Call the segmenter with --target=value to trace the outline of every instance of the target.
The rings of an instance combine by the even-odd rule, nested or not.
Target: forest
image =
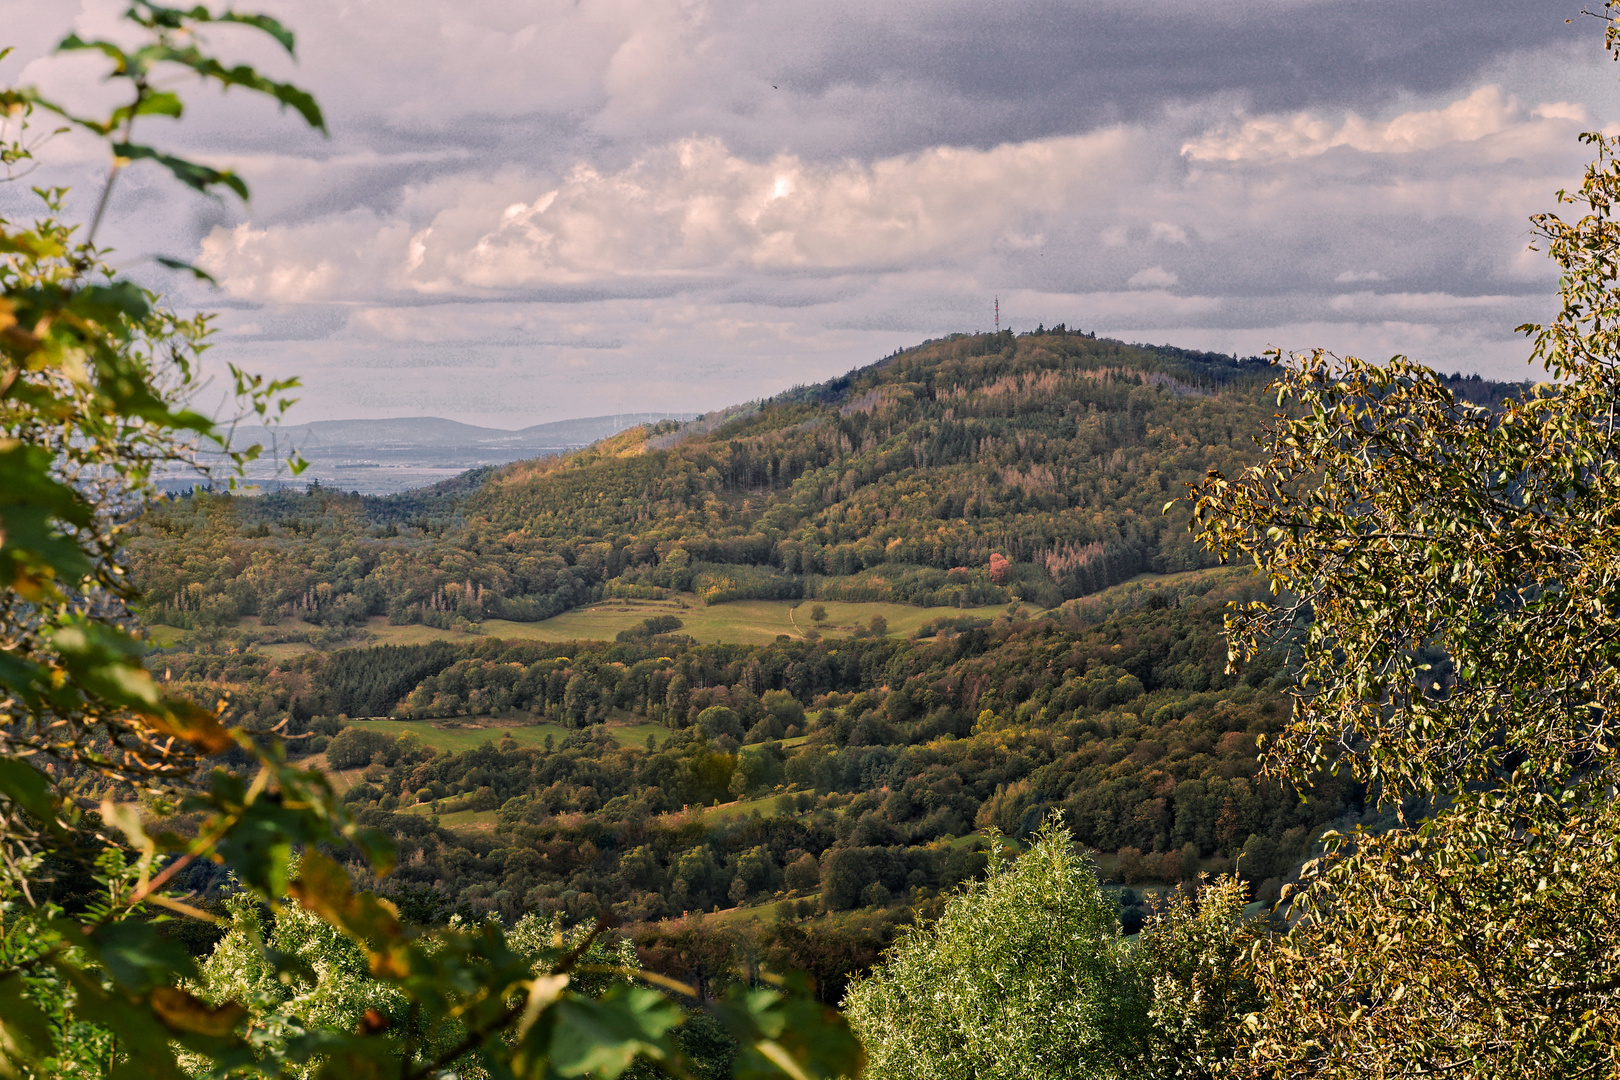
[[[380,615],[396,624],[475,625],[485,617],[534,622],[600,598],[695,593],[706,605],[741,599],[888,600],[933,607],[972,607],[1024,599],[1047,608],[1147,572],[1172,572],[1214,565],[1187,534],[1185,512],[1164,516],[1160,508],[1211,467],[1233,468],[1247,458],[1262,417],[1263,362],[1169,349],[1136,347],[1056,328],[1023,334],[965,336],[924,344],[832,381],[686,423],[634,429],[573,455],[506,466],[420,492],[370,498],[317,489],[246,497],[200,492],[151,508],[131,532],[125,548],[149,621],[183,627],[225,627],[248,615],[267,625],[295,623],[338,629]]]
[[[1023,600],[1048,608],[1146,573],[1172,573],[1216,565],[1187,532],[1187,508],[1160,511],[1212,468],[1231,471],[1250,458],[1266,412],[1260,391],[1270,373],[1264,362],[1171,348],[1134,346],[1058,328],[931,341],[834,380],[692,421],[633,429],[578,453],[470,473],[429,489],[373,498],[317,488],[246,497],[203,489],[153,505],[128,532],[124,548],[148,623],[203,629],[235,627],[248,615],[261,627],[324,629],[333,641],[370,617],[473,631],[484,618],[537,622],[594,600],[694,593],[705,605],[750,598],[892,601],[928,607],[972,607]],[[1462,398],[1496,401],[1522,387],[1455,375],[1447,383]]]
[[[778,926],[864,908],[883,912],[859,961],[870,964],[890,930],[978,866],[970,839],[989,827],[1021,839],[1058,811],[1081,842],[1104,854],[1122,885],[1176,886],[1239,861],[1257,894],[1272,897],[1324,827],[1360,820],[1361,791],[1325,778],[1306,797],[1258,777],[1257,739],[1280,729],[1288,711],[1281,653],[1235,680],[1225,673],[1222,610],[1257,588],[1241,571],[1197,570],[1213,561],[1189,544],[1184,513],[1160,509],[1208,469],[1247,461],[1260,421],[1258,363],[1169,349],[1146,350],[1058,329],[933,341],[832,382],[693,422],[630,432],[563,459],[517,464],[447,489],[371,499],[324,491],[242,498],[203,492],[155,504],[136,522],[128,548],[150,619],[192,631],[151,658],[171,688],[203,701],[228,696],[228,716],[249,731],[276,732],[294,756],[362,773],[343,795],[365,821],[395,836],[405,859],[381,891],[409,893],[412,909],[517,918],[533,909],[648,926],[693,912],[766,906]],[[899,600],[941,611],[913,634],[798,635],[769,645],[701,644],[655,620],[613,642],[504,641],[476,636],[485,617],[535,618],[607,596],[685,595],[710,606],[748,598]],[[330,631],[380,616],[464,631],[427,645],[329,646],[278,659],[255,645],[287,624]],[[432,750],[433,728],[484,719],[557,728],[546,748],[522,747],[493,728],[487,746],[458,753]],[[620,746],[608,724],[657,724],[669,733],[645,746]],[[471,811],[493,820],[483,833],[434,824]],[[349,722],[379,715],[417,723],[419,735]],[[950,614],[983,603],[1014,602],[995,620]],[[696,809],[737,802],[753,813],[708,821]],[[1132,892],[1125,924],[1140,925],[1147,902]]]
[[[1360,820],[1360,790],[1323,777],[1306,797],[1257,775],[1256,738],[1279,731],[1287,712],[1280,658],[1229,677],[1220,622],[1226,602],[1254,591],[1242,572],[1220,571],[1167,585],[1118,589],[1117,609],[978,621],[943,617],[911,637],[835,638],[760,646],[697,645],[675,633],[613,643],[469,642],[312,652],[282,663],[249,652],[165,652],[159,660],[173,688],[201,697],[229,685],[234,718],[250,731],[275,732],[294,754],[320,755],[330,769],[358,771],[344,796],[363,821],[394,836],[402,865],[379,889],[410,911],[518,918],[536,909],[587,922],[606,912],[636,930],[647,950],[673,930],[659,922],[696,912],[755,908],[778,928],[857,908],[884,910],[875,939],[982,866],[972,838],[990,828],[1019,840],[1058,811],[1084,845],[1107,854],[1121,884],[1175,886],[1238,861],[1259,896],[1272,896],[1324,826]],[[433,750],[434,727],[505,715],[514,719],[474,750]],[[613,718],[650,718],[668,733],[638,746],[613,740]],[[536,723],[559,724],[564,737],[521,749],[511,735]],[[485,811],[489,830],[439,826],[441,817]],[[349,716],[424,716],[384,731]],[[702,808],[749,804],[749,813],[708,819]],[[1127,926],[1140,925],[1146,905],[1126,905]],[[208,894],[206,867],[191,884]],[[829,972],[837,987],[856,969]]]
[[[202,490],[153,503],[132,526],[127,549],[150,623],[185,631],[148,659],[172,691],[215,705],[264,744],[348,778],[341,797],[361,823],[392,838],[399,866],[379,879],[354,847],[339,861],[413,921],[556,918],[574,926],[609,919],[645,969],[687,982],[706,1000],[743,973],[808,971],[816,999],[834,1005],[909,927],[930,923],[960,886],[985,872],[987,834],[1027,843],[1054,820],[1097,857],[1125,933],[1137,933],[1164,895],[1196,892],[1198,875],[1236,874],[1252,904],[1274,905],[1328,830],[1390,824],[1359,783],[1321,773],[1302,788],[1261,775],[1260,743],[1284,730],[1290,708],[1287,640],[1236,677],[1228,672],[1224,612],[1261,594],[1259,582],[1189,543],[1186,504],[1161,511],[1211,468],[1240,469],[1262,428],[1259,364],[1214,355],[1134,347],[1058,329],[931,342],[834,381],[694,421],[628,432],[571,456],[482,471],[434,489],[375,498],[319,489],[246,497]],[[529,641],[480,636],[484,620],[534,621],[604,599],[660,598],[713,606],[749,599],[797,601],[805,629],[816,600],[901,601],[935,612],[914,633],[783,634],[774,644],[701,643],[683,633],[679,615],[658,615],[608,641]],[[375,620],[460,631],[414,645],[366,644],[365,627]],[[198,863],[178,879],[207,905],[226,904],[230,890],[217,869]],[[1521,388],[1453,376],[1457,396],[1508,397]],[[481,746],[451,750],[445,733],[485,732]],[[994,619],[960,612],[987,603],[1010,605]],[[645,741],[615,738],[614,731],[651,726]],[[224,760],[244,768],[253,755],[234,749]]]
[[[36,188],[37,216],[0,227],[0,1078],[519,1080],[663,1075],[713,1079],[1143,1078],[1612,1077],[1620,1070],[1620,760],[1616,740],[1620,463],[1616,429],[1620,139],[1591,131],[1592,164],[1530,227],[1560,271],[1558,312],[1521,328],[1550,381],[1512,386],[1317,351],[1250,360],[1103,340],[1063,327],[932,340],[827,383],[398,496],[155,490],[154,473],[224,435],[194,410],[211,329],[128,278],[64,212],[63,189]],[[143,160],[197,191],[249,192],[236,173],[130,141],[135,117],[181,117],[184,102],[156,70],[268,97],[318,132],[326,121],[308,92],[211,56],[204,31],[226,27],[293,55],[295,36],[272,17],[135,1],[118,40],[62,41],[110,61],[108,115],[80,116],[30,86],[0,88],[0,163],[30,162],[29,118],[45,114],[111,155],[100,205],[123,168]],[[243,416],[284,413],[296,383],[230,369]],[[534,636],[608,602],[649,614],[606,635]],[[698,614],[770,604],[789,617],[719,636]],[[825,621],[829,605],[889,605],[857,623]],[[1605,49],[1620,60],[1620,17],[1607,5]],[[259,451],[219,447],[237,477]]]

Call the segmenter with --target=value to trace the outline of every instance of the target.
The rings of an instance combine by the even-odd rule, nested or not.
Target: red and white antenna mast
[[[996,332],[999,333],[999,297],[997,296],[994,301],[995,323]]]

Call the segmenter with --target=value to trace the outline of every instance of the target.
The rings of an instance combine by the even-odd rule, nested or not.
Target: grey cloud
[[[613,408],[704,409],[842,372],[921,338],[989,328],[991,296],[1017,328],[1060,322],[1124,336],[1251,352],[1269,344],[1321,344],[1512,370],[1525,349],[1510,328],[1543,309],[1554,284],[1544,261],[1524,258],[1525,217],[1579,175],[1574,120],[1536,122],[1527,111],[1544,100],[1601,101],[1596,22],[1563,23],[1578,3],[1490,0],[1460,13],[1411,0],[1222,0],[1172,7],[1125,0],[832,0],[801,6],[750,0],[590,0],[547,7],[520,0],[396,1],[385,12],[312,0],[264,0],[301,33],[303,63],[272,68],[315,89],[333,124],[329,142],[239,95],[197,101],[173,144],[240,164],[257,192],[251,208],[199,199],[141,167],[120,179],[107,238],[132,261],[151,251],[195,257],[205,236],[232,277],[226,295],[139,270],[184,301],[229,311],[216,357],[307,381],[302,418],[423,411],[510,426]],[[1331,134],[1352,111],[1377,121],[1462,100],[1489,80],[1524,99],[1498,132],[1393,153],[1346,146],[1289,147],[1297,112]],[[1220,162],[1179,153],[1189,139],[1236,139],[1257,120],[1272,124],[1270,158],[1245,143]],[[797,215],[754,207],[778,163],[791,159],[808,205]],[[83,205],[102,165],[65,156],[40,178],[79,183]],[[691,140],[717,150],[690,176],[667,164]],[[533,208],[579,166],[596,174],[547,211]],[[251,235],[230,264],[219,239],[241,224]],[[1087,158],[1062,144],[1112,134],[1118,139]],[[0,184],[0,213],[14,213],[23,195]],[[1058,154],[1048,166],[1019,165],[1018,154]]]
[[[273,309],[257,306],[245,317],[238,316],[230,321],[237,325],[225,327],[221,340],[231,343],[305,341],[325,340],[340,332],[349,324],[350,310],[343,308],[332,308],[315,305],[301,305],[296,307]]]
[[[961,0],[923,4],[826,3],[809,6],[727,5],[721,42],[725,75],[708,75],[708,94],[689,104],[676,89],[674,106],[663,116],[645,118],[642,134],[674,138],[694,128],[719,134],[739,149],[763,154],[787,144],[810,156],[907,152],[945,142],[982,147],[1157,116],[1167,104],[1217,99],[1258,112],[1323,106],[1376,111],[1405,96],[1441,94],[1469,84],[1483,69],[1516,52],[1554,47],[1589,56],[1596,31],[1582,19],[1566,25],[1580,5],[1536,0],[1497,0],[1457,13],[1409,0],[1375,0],[1167,5],[1029,0]],[[739,81],[739,68],[755,78]]]

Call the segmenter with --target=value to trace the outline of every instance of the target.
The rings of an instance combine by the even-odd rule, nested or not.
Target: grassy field
[[[457,754],[473,749],[485,742],[498,742],[508,733],[521,748],[541,746],[549,734],[558,742],[570,734],[569,730],[557,724],[531,724],[523,721],[476,718],[442,726],[439,722],[424,720],[351,720],[352,726],[380,731],[396,737],[407,733],[414,734],[433,750],[448,750]],[[660,744],[670,736],[670,730],[660,725],[610,722],[606,726],[607,733],[622,745],[644,746],[649,733]]]
[[[827,638],[848,637],[880,614],[887,622],[889,635],[911,635],[925,622],[942,617],[964,615],[991,619],[1006,612],[1003,605],[969,608],[921,608],[903,604],[820,602],[828,617],[820,624],[812,623],[809,610],[819,602],[742,601],[706,606],[691,594],[666,600],[606,600],[535,624],[487,619],[471,634],[418,625],[394,626],[381,616],[369,619],[361,635],[334,648],[349,648],[376,645],[413,645],[442,640],[468,642],[486,637],[553,642],[580,640],[613,640],[620,631],[638,627],[653,615],[676,615],[684,624],[679,632],[706,643],[769,644],[782,635],[801,640],[812,629]],[[289,659],[320,647],[306,641],[253,644],[252,649],[277,660]],[[149,630],[154,644],[166,647],[183,643],[196,635],[160,625]],[[237,628],[251,637],[263,632],[256,618],[245,617]]]
[[[723,804],[705,809],[700,813],[706,824],[713,825],[726,821],[746,818],[756,811],[764,817],[778,816],[777,805],[778,794],[771,794],[754,799]]]
[[[493,810],[477,811],[473,809],[439,814],[439,823],[440,827],[479,830],[493,830],[497,822],[497,812]],[[403,808],[399,812],[407,814],[424,815],[432,815],[431,804],[419,804]]]
[[[151,643],[159,647],[167,647],[182,639],[186,636],[186,631],[165,625],[154,625],[147,628],[147,636]]]
[[[634,628],[654,615],[673,615],[683,620],[680,632],[703,642],[768,645],[782,635],[798,639],[814,628],[824,636],[846,636],[869,624],[873,616],[881,615],[888,622],[889,634],[908,635],[932,618],[960,614],[991,618],[1006,611],[1004,605],[968,609],[924,608],[892,603],[822,603],[828,618],[818,626],[811,621],[809,612],[816,602],[762,601],[737,601],[708,607],[691,597],[666,600],[611,600],[570,611],[539,623],[520,623],[486,619],[480,633],[486,636],[554,641],[579,640],[612,640],[620,631]],[[388,629],[407,630],[442,636],[452,635],[420,626]]]
[[[674,615],[684,622],[680,632],[706,643],[769,644],[782,635],[801,640],[811,629],[828,638],[845,637],[868,625],[873,616],[881,615],[887,622],[889,635],[909,636],[926,622],[942,617],[962,615],[993,619],[1007,610],[999,605],[970,608],[924,608],[892,603],[848,603],[828,601],[738,601],[706,607],[694,594],[683,594],[664,600],[607,600],[533,624],[487,619],[471,634],[418,625],[392,626],[382,616],[369,619],[361,636],[335,647],[422,644],[442,640],[468,642],[486,637],[553,642],[580,640],[613,640],[620,631],[636,628],[653,615]],[[1085,599],[1106,601],[1117,593],[1145,585],[1157,588],[1222,571],[1198,570],[1165,575],[1142,574]],[[255,651],[283,661],[320,647],[300,641],[251,645]],[[196,635],[163,625],[148,628],[153,644],[166,647],[182,643]],[[261,632],[257,619],[245,617],[238,628],[251,636]],[[809,612],[819,602],[828,615],[821,624],[812,623]],[[1020,607],[1027,614],[1040,610],[1026,603]]]
[[[1104,598],[1116,590],[1126,590],[1131,586],[1141,584],[1151,584],[1157,586],[1178,584],[1222,573],[1231,573],[1231,567],[1217,567],[1167,573],[1144,572],[1129,578],[1117,585],[1091,595]]]

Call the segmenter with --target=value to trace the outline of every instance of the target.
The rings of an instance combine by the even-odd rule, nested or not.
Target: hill
[[[201,493],[155,506],[130,528],[133,568],[166,646],[150,658],[172,687],[225,703],[234,722],[291,737],[288,752],[343,771],[346,799],[401,846],[401,869],[382,887],[415,919],[554,911],[579,920],[607,911],[628,922],[650,967],[699,982],[735,961],[813,968],[829,1002],[899,925],[935,911],[942,893],[983,866],[973,833],[992,826],[1018,837],[1058,810],[1118,884],[1128,927],[1143,916],[1137,888],[1166,888],[1237,858],[1260,896],[1272,896],[1322,828],[1362,820],[1363,792],[1324,776],[1305,800],[1259,775],[1255,737],[1275,733],[1288,711],[1286,654],[1271,655],[1236,677],[1224,671],[1223,603],[1257,593],[1245,570],[1212,568],[1164,506],[1208,468],[1238,469],[1266,415],[1260,362],[1099,340],[1059,330],[932,341],[835,380],[683,423],[665,422],[620,433],[571,455],[473,472],[429,488],[375,499],[318,488],[248,499]],[[1455,389],[1478,401],[1515,388],[1460,379]],[[189,883],[205,893],[216,884],[200,866]]]
[[[1212,558],[1189,541],[1185,507],[1163,508],[1212,467],[1231,473],[1245,463],[1268,410],[1261,391],[1270,370],[1259,360],[1102,340],[1058,328],[1025,334],[957,336],[900,352],[843,377],[696,419],[637,426],[572,453],[471,470],[427,487],[387,496],[360,496],[321,486],[248,498],[202,493],[156,505],[130,529],[129,555],[149,621],[187,630],[226,630],[250,615],[275,639],[290,625],[334,641],[365,626],[368,619],[475,632],[484,619],[534,623],[601,600],[809,600],[964,608],[1023,601],[1048,608],[1145,573],[1173,573],[1208,567]],[[1519,387],[1457,376],[1452,389],[1473,401],[1499,400]],[[459,438],[455,424],[432,437]]]
[[[1147,571],[1170,572],[1205,564],[1183,537],[1183,519],[1162,517],[1161,505],[1209,467],[1232,468],[1243,460],[1233,434],[1255,432],[1262,416],[1256,394],[1265,366],[1207,354],[1166,354],[1056,331],[1015,337],[1009,333],[930,343],[827,384],[792,391],[715,424],[652,434],[628,433],[561,460],[518,464],[498,472],[467,502],[467,512],[497,530],[574,543],[585,559],[599,558],[610,581],[696,591],[712,601],[743,598],[889,599],[935,606],[995,602],[1013,594],[1049,606]]]
[[[1021,598],[1047,607],[1145,572],[1174,572],[1208,564],[1162,505],[1210,467],[1237,468],[1265,413],[1258,393],[1267,369],[1258,361],[1103,341],[1058,329],[1036,333],[964,336],[924,344],[838,379],[683,424],[667,421],[622,432],[579,452],[484,470],[455,484],[385,497],[353,497],[327,488],[248,499],[201,495],[155,507],[137,526],[129,549],[153,619],[179,626],[224,626],[245,614],[339,628],[382,614],[396,622],[533,621],[609,596],[652,598],[689,590],[710,604],[735,599],[817,599],[973,607]]]

